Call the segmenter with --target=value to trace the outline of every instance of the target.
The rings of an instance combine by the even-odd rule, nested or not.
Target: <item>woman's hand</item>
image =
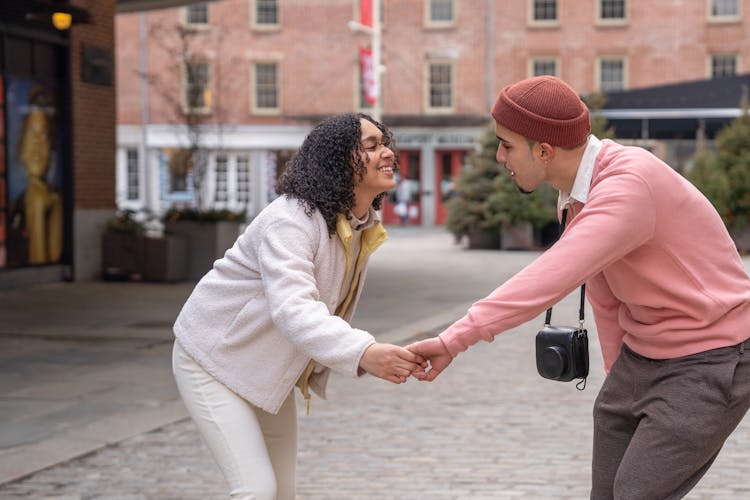
[[[360,368],[368,373],[383,379],[397,384],[404,383],[413,371],[426,368],[426,363],[422,356],[415,354],[408,350],[393,344],[376,343],[371,345],[367,348],[360,361]]]

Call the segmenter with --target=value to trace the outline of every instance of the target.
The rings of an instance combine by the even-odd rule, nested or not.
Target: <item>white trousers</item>
[[[230,390],[208,373],[184,351],[176,340],[173,351],[173,371],[179,392],[191,417],[195,422],[202,437],[230,486],[230,498],[248,500],[292,500],[295,496],[295,474],[297,447],[297,417],[295,399],[293,390],[283,404],[278,414],[271,414],[256,407]]]

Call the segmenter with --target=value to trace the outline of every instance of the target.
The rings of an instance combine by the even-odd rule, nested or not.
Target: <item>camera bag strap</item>
[[[584,319],[585,297],[585,283],[583,283],[580,288],[579,317],[579,330],[584,332]],[[562,212],[561,222],[559,228],[558,238],[561,236],[566,225],[568,208],[564,208]],[[551,326],[552,307],[547,309],[545,319],[545,326]],[[586,380],[585,378],[575,386],[580,390],[585,389]]]

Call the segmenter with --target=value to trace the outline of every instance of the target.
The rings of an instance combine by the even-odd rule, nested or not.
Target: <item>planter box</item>
[[[501,235],[500,240],[500,248],[503,250],[529,250],[537,248],[534,236],[534,228],[530,222],[515,225],[503,226],[500,230]]]
[[[194,281],[198,280],[213,267],[214,261],[222,257],[226,251],[232,246],[239,235],[240,222],[232,221],[199,222],[195,221],[178,221],[166,221],[165,230],[167,234],[184,237],[187,244],[187,279]]]
[[[469,245],[468,249],[492,249],[496,250],[500,248],[500,233],[497,229],[485,230],[477,229],[479,230],[470,230],[468,234]]]
[[[142,276],[145,281],[174,282],[186,280],[188,276],[187,269],[187,259],[188,251],[186,239],[180,235],[166,235],[160,238],[144,238],[144,259],[142,271]]]
[[[102,264],[101,275],[103,280],[165,281],[180,281],[187,279],[187,243],[183,236],[169,235],[159,238],[150,238],[117,233],[103,233],[102,238]]]
[[[105,232],[101,238],[101,279],[118,281],[129,280],[141,280],[145,257],[144,238],[115,232]]]

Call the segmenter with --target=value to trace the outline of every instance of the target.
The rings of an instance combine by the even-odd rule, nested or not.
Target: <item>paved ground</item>
[[[125,283],[52,284],[23,291],[0,292],[0,484],[1,499],[226,499],[224,482],[183,411],[169,374],[169,325],[191,285],[156,285]],[[396,386],[372,377],[355,380],[333,377],[328,401],[313,400],[312,416],[300,416],[298,499],[576,499],[587,498],[591,449],[591,406],[602,379],[596,335],[592,335],[592,372],[586,390],[579,393],[573,385],[542,380],[534,371],[533,337],[541,318],[462,354],[436,382]],[[461,314],[471,300],[479,298],[535,257],[534,253],[466,251],[452,244],[451,237],[439,231],[393,228],[390,241],[376,254],[356,322],[383,340],[402,343],[434,333]],[[688,498],[696,500],[749,499],[750,425],[747,418],[727,443],[715,466]],[[556,318],[576,318],[576,296],[568,297],[556,310]]]

